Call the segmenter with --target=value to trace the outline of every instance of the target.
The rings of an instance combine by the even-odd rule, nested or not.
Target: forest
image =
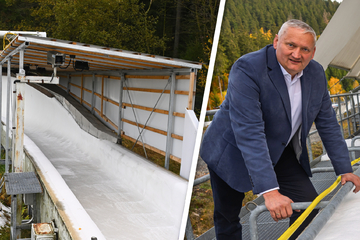
[[[197,113],[201,107],[203,90],[207,72],[206,65],[210,59],[211,40],[213,36],[216,22],[217,12],[220,0],[200,0],[194,1],[186,0],[86,0],[0,0],[0,30],[35,31],[47,31],[47,37],[74,41],[127,50],[195,61],[204,63],[204,67],[198,73],[195,109]]]
[[[92,44],[189,60],[203,62],[203,69],[198,72],[195,112],[199,113],[206,76],[212,42],[220,0],[126,0],[18,0],[0,0],[0,30],[45,31],[48,37]],[[220,105],[226,93],[228,73],[233,62],[242,55],[259,49],[266,45],[271,44],[274,37],[283,22],[291,18],[301,19],[311,25],[319,36],[340,4],[330,0],[226,0],[226,5],[211,92],[209,108],[215,108]],[[326,72],[329,82],[332,76],[332,94],[351,90],[355,81],[347,79],[335,85],[346,72],[336,69],[330,69]]]
[[[266,45],[271,44],[282,23],[289,19],[293,18],[302,20],[312,26],[319,37],[322,32],[340,4],[336,1],[324,0],[227,0],[225,10],[219,46],[209,102],[209,108],[217,108],[225,98],[229,72],[232,65],[238,58],[247,53],[258,50]],[[340,80],[346,73],[346,71],[333,68],[328,68],[326,72],[330,94],[334,94],[346,92],[358,85],[358,82],[351,79]]]

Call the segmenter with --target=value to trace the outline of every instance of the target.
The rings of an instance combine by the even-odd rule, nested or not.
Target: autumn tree
[[[340,80],[337,78],[333,77],[332,76],[328,82],[328,90],[329,90],[331,95],[333,95],[343,93],[345,92],[340,83]]]

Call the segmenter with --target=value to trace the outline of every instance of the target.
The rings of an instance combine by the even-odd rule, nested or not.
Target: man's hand
[[[289,198],[279,193],[278,190],[274,190],[263,194],[265,201],[265,205],[269,211],[271,215],[271,216],[276,222],[279,220],[285,219],[291,216],[293,212],[292,210],[291,203],[293,203],[293,201]]]
[[[354,188],[353,192],[356,193],[360,190],[360,177],[352,173],[346,173],[341,176],[341,184],[344,185],[345,183],[350,181],[351,182],[355,185],[355,190]]]

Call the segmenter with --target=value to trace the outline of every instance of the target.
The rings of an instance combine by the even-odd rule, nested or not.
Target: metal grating
[[[265,212],[261,213],[257,219],[258,233],[259,240],[277,239],[286,231],[289,226],[289,219],[282,220],[276,223],[271,217],[269,212]],[[325,190],[331,185],[332,185],[337,178],[336,174],[333,172],[323,172],[319,173],[314,173],[312,178],[310,178],[316,190],[319,194]],[[242,225],[243,240],[251,240],[250,230],[249,219],[251,212],[243,208],[240,221]],[[195,240],[216,240],[214,228],[211,229]],[[332,192],[325,197],[322,201],[328,201],[337,193],[341,186],[340,183]],[[314,167],[333,167],[330,161],[318,162]],[[255,199],[256,203],[259,205],[264,204],[262,199]],[[256,201],[257,200],[262,200],[262,202]],[[355,164],[355,166],[360,165],[360,164]]]
[[[42,189],[39,181],[34,172],[24,172],[22,173],[7,173],[3,176],[5,176],[5,185],[6,193],[9,195],[25,194],[36,193],[41,193]]]
[[[266,211],[266,212],[261,213],[257,219],[258,232],[259,240],[264,240],[275,239],[279,238],[282,234],[282,233],[286,231],[289,225],[289,219],[282,220],[278,222],[276,222],[271,218],[270,213]],[[249,221],[250,213],[246,215],[240,220],[243,228],[243,240],[251,239],[250,232],[250,228]]]

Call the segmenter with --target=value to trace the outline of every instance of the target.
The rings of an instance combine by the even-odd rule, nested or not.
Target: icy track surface
[[[105,140],[101,140],[92,136],[81,129],[67,110],[54,98],[49,98],[30,86],[26,86],[25,99],[25,133],[36,145],[56,169],[78,200],[82,206],[100,230],[106,239],[168,239],[178,239],[179,231],[187,185],[187,181],[140,157],[120,146]],[[42,157],[33,156],[36,161]],[[26,148],[31,148],[31,144],[25,145]],[[2,104],[6,103],[5,97]],[[56,195],[62,195],[58,191]]]

